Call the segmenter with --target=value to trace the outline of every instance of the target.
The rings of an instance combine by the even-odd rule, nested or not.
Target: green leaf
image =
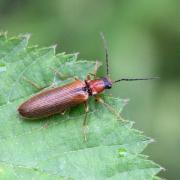
[[[36,46],[30,47],[28,45],[29,35],[25,35],[11,38],[8,38],[5,34],[1,34],[0,37],[0,147],[0,175],[1,179],[95,179],[124,179],[128,180],[133,179],[144,179],[148,180],[157,178],[155,175],[163,168],[147,159],[147,157],[140,154],[144,149],[152,140],[144,135],[140,132],[132,128],[132,122],[128,121],[124,122],[120,121],[118,116],[107,110],[107,108],[96,102],[91,97],[89,102],[90,106],[90,111],[88,114],[88,139],[85,143],[83,139],[82,126],[84,115],[83,104],[69,110],[63,115],[56,115],[39,120],[26,120],[20,117],[17,111],[18,106],[25,100],[37,93],[37,89],[24,80],[25,77],[43,87],[47,87],[51,85],[62,85],[72,81],[72,77],[64,80],[60,79],[52,69],[57,70],[67,76],[75,76],[81,79],[85,79],[88,73],[92,73],[96,62],[82,60],[77,60],[77,54],[55,54],[55,46],[42,48]],[[114,108],[119,114],[128,101],[103,95],[104,101]]]

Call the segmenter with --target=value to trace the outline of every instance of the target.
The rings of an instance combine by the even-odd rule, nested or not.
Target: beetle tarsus
[[[45,89],[34,82],[30,80],[24,76],[22,77],[23,79],[24,80],[30,84],[37,89],[40,90]]]
[[[128,120],[123,119],[120,114],[120,113],[116,111],[113,107],[106,103],[104,101],[101,97],[97,96],[95,96],[95,101],[100,103],[112,113],[116,116],[119,117],[117,118],[123,122],[126,122]]]
[[[89,108],[87,102],[84,102],[85,110],[85,115],[83,123],[83,129],[84,141],[87,141],[87,133],[88,129],[87,120],[87,115],[89,111]]]
[[[60,79],[64,79],[68,77],[69,76],[65,75],[56,69],[50,67],[50,71],[51,69],[55,75],[55,76],[58,75]]]

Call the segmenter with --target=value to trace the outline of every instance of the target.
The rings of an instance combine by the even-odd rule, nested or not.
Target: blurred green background
[[[55,0],[51,1],[45,0],[0,0],[0,31],[8,31],[9,35],[15,35],[28,32],[33,35],[30,41],[31,44],[38,44],[41,46],[46,46],[58,44],[57,52],[65,51],[67,53],[80,52],[80,58],[83,59],[104,61],[104,51],[101,40],[99,36],[99,32],[103,31],[109,44],[110,60],[110,72],[112,78],[117,79],[124,77],[138,77],[159,76],[162,78],[157,81],[131,82],[132,83],[123,82],[114,86],[110,93],[121,98],[129,98],[130,102],[124,111],[124,116],[136,122],[135,127],[140,130],[144,131],[146,135],[153,137],[156,142],[150,145],[145,152],[156,162],[167,169],[159,175],[168,179],[179,179],[180,175],[180,74],[180,0],[136,0],[138,1],[128,0],[93,0],[89,1],[85,0]],[[105,67],[103,66],[99,72],[100,77],[104,74]]]

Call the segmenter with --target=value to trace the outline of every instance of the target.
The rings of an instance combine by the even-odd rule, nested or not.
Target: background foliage
[[[58,44],[58,52],[65,51],[69,53],[76,52],[81,52],[80,56],[87,59],[104,59],[102,44],[99,35],[100,30],[104,32],[109,44],[110,52],[110,58],[111,74],[113,78],[157,75],[161,77],[160,81],[130,83],[123,83],[115,86],[112,91],[113,95],[124,98],[130,98],[131,102],[128,106],[128,111],[123,114],[129,119],[135,119],[137,128],[145,131],[146,134],[154,138],[157,142],[153,144],[148,148],[146,153],[150,155],[157,162],[168,169],[163,175],[169,179],[179,179],[179,171],[180,157],[178,156],[180,147],[180,141],[179,139],[180,133],[179,129],[180,125],[179,117],[180,95],[179,93],[180,87],[179,81],[180,75],[179,71],[180,67],[179,59],[180,55],[179,51],[180,47],[180,31],[179,18],[180,20],[179,8],[180,2],[177,0],[158,0],[146,1],[142,0],[134,1],[121,1],[110,0],[90,1],[78,0],[74,1],[58,0],[51,1],[45,0],[0,0],[0,30],[8,30],[10,35],[14,35],[26,32],[32,32],[33,36],[31,43],[35,43],[45,45]],[[101,68],[100,75],[104,72]]]

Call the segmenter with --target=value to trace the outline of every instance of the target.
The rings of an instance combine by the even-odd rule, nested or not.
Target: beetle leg
[[[56,77],[56,75],[58,75],[60,79],[72,78],[77,79],[79,78],[71,75],[66,75],[62,73],[56,69],[50,68],[54,73]]]
[[[76,76],[73,76],[74,80],[78,80],[80,79]]]
[[[95,80],[96,76],[94,73],[88,73],[87,79],[90,80],[91,80],[90,76],[93,76]]]
[[[94,69],[94,73],[92,74],[94,74],[94,78],[96,78],[97,71],[100,65],[99,61],[96,61],[96,64]]]
[[[106,103],[104,101],[101,97],[97,96],[95,96],[95,100],[100,103],[105,107],[112,113],[116,116],[118,117],[118,120],[119,118],[122,122],[126,122],[128,120],[123,119],[120,114],[120,113],[116,111],[113,107]]]
[[[100,65],[99,61],[96,61],[95,67],[94,68],[94,72],[93,73],[89,73],[87,77],[87,80],[91,80],[90,75],[94,77],[95,80],[97,72],[97,71]]]
[[[24,80],[33,86],[37,89],[40,90],[44,89],[45,88],[40,86],[34,82],[23,76],[22,79],[23,77],[23,81]]]
[[[43,129],[44,127],[45,129],[48,128],[50,122],[49,121],[45,122],[45,124],[43,125]]]
[[[55,76],[58,75],[60,79],[64,79],[68,77],[69,76],[67,76],[55,69],[50,67],[50,68],[53,72],[55,75]]]
[[[52,68],[49,68],[54,72],[55,76],[58,75],[60,79],[73,78],[76,80],[78,80],[80,79],[76,76],[65,75],[57,70]]]
[[[62,115],[65,115],[66,110],[63,111],[59,113]]]
[[[100,65],[99,60],[98,62],[97,60],[95,65],[93,74],[90,74],[94,76],[94,80],[96,77],[97,71]]]
[[[90,72],[87,76],[86,80],[87,78],[87,80],[91,80],[90,74],[91,76]]]
[[[83,130],[84,140],[87,141],[87,132],[88,128],[87,123],[87,115],[89,111],[89,108],[87,102],[84,102],[85,110],[85,115],[83,123]]]

